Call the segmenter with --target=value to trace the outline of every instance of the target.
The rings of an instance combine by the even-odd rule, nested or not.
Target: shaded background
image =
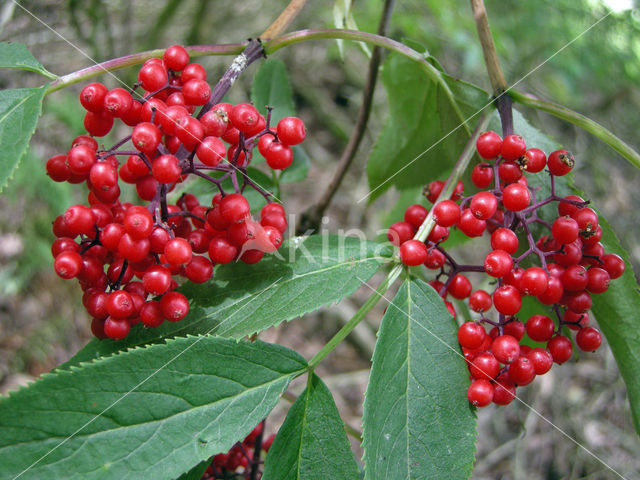
[[[81,292],[75,283],[61,281],[53,272],[50,252],[52,219],[73,203],[87,200],[81,189],[51,182],[45,174],[44,163],[49,156],[66,150],[71,139],[82,132],[83,111],[76,98],[81,85],[48,96],[31,148],[0,200],[0,392],[5,392],[69,359],[90,337],[89,321],[80,302]],[[607,13],[607,7],[632,6],[630,2],[586,0],[523,1],[486,0],[489,17],[508,83],[522,80],[518,88],[565,105],[596,120],[639,150],[640,144],[636,131],[640,123],[640,10],[618,10],[547,62],[539,66]],[[478,453],[474,478],[616,478],[601,462],[630,477],[640,470],[640,447],[632,425],[624,386],[607,346],[596,353],[556,368],[519,392],[530,406],[592,452],[588,453],[526,406],[517,402],[505,408],[489,407],[480,411]],[[238,42],[261,33],[288,2],[249,0],[238,2],[197,0],[135,1],[21,1],[43,24],[11,0],[0,6],[0,39],[25,43],[37,59],[55,74],[63,74],[117,56],[178,43],[190,44]],[[359,108],[367,59],[356,45],[345,43],[342,58],[334,40],[303,43],[276,53],[288,67],[299,115],[305,120],[309,133],[305,146],[313,161],[308,180],[284,187],[287,210],[299,214],[319,198],[348,139]],[[532,123],[573,152],[577,159],[576,182],[612,224],[636,266],[640,265],[638,171],[612,150],[584,132],[547,115],[518,107]],[[451,75],[490,89],[468,1],[398,0],[388,35],[397,40],[409,39],[424,45]],[[367,135],[356,159],[328,214],[330,230],[360,228],[372,239],[385,224],[398,194],[391,190],[371,206],[355,203],[369,191],[363,167],[387,113],[386,96],[379,82]],[[333,392],[345,421],[359,430],[362,400],[377,326],[384,306],[380,306],[318,369]],[[310,358],[355,311],[369,292],[364,289],[338,305],[265,333],[263,339],[283,343]],[[331,2],[309,2],[290,29],[332,27]],[[355,0],[352,11],[360,29],[375,32],[382,1]],[[40,85],[43,80],[38,75],[1,71],[0,88]],[[232,102],[248,101],[254,64],[229,93]],[[230,62],[229,57],[201,58],[212,84]],[[129,85],[135,81],[135,70],[116,71],[117,77]],[[287,408],[285,403],[269,422],[273,431]],[[111,88],[118,83],[106,75],[101,79]]]

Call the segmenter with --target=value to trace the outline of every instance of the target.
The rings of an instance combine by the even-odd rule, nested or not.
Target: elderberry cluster
[[[223,480],[232,479],[249,478],[252,469],[257,469],[258,475],[254,478],[260,478],[260,471],[258,468],[262,463],[260,458],[261,452],[268,453],[275,437],[275,433],[263,440],[263,423],[259,423],[254,429],[243,441],[235,444],[228,452],[215,455],[211,463],[201,478],[203,480]]]
[[[132,325],[142,322],[146,327],[157,327],[165,321],[177,322],[189,312],[189,300],[177,288],[176,275],[202,284],[212,277],[214,266],[239,260],[252,265],[280,247],[287,224],[284,208],[248,177],[246,169],[251,160],[253,149],[256,145],[271,169],[280,170],[289,167],[293,160],[291,145],[302,143],[306,134],[303,122],[295,117],[285,117],[273,128],[269,127],[270,109],[266,118],[251,104],[216,103],[224,93],[224,88],[212,92],[201,64],[189,63],[189,53],[182,46],[172,46],[165,51],[162,58],[149,60],[139,69],[137,85],[130,91],[120,88],[109,89],[98,82],[88,85],[80,92],[80,102],[87,111],[84,124],[88,133],[74,139],[68,153],[51,157],[46,164],[47,174],[57,182],[84,183],[89,187],[88,205],[73,205],[53,221],[53,232],[57,238],[52,245],[55,272],[62,278],[78,280],[84,292],[83,303],[92,318],[92,331],[96,337],[121,339],[127,336]],[[172,205],[166,195],[191,175],[206,180],[219,189],[208,206],[202,205],[196,196],[185,193]],[[133,129],[130,134],[107,150],[94,139],[110,132],[117,118]],[[261,209],[259,222],[252,218],[250,204],[243,194],[247,186],[257,191],[269,202]],[[120,182],[133,185],[144,206],[120,201]],[[222,182],[231,180],[233,192],[226,192]]]
[[[485,161],[473,167],[471,182],[482,191],[463,198],[464,185],[458,182],[451,199],[437,201],[445,184],[440,181],[431,182],[425,189],[425,196],[434,204],[433,215],[436,224],[425,243],[412,238],[429,213],[422,205],[412,205],[405,210],[404,221],[395,223],[388,230],[388,239],[398,247],[402,263],[412,266],[425,265],[428,269],[438,271],[436,278],[428,283],[441,295],[451,315],[456,316],[455,307],[445,298],[467,299],[469,308],[480,316],[478,320],[465,322],[459,327],[458,338],[470,372],[471,382],[467,395],[471,404],[482,407],[492,403],[506,405],[514,399],[516,388],[531,383],[536,376],[548,372],[554,363],[562,364],[572,357],[572,343],[563,327],[576,331],[575,342],[581,350],[591,352],[600,347],[602,338],[598,329],[588,326],[591,295],[606,292],[610,280],[620,277],[625,269],[624,261],[616,254],[606,254],[600,241],[602,232],[596,212],[587,206],[588,202],[576,195],[558,196],[555,192],[555,178],[569,173],[575,164],[573,156],[565,150],[554,151],[548,156],[540,149],[527,147],[521,135],[508,135],[503,139],[495,132],[489,131],[481,134],[476,143],[477,152]],[[454,227],[469,237],[490,236],[490,248],[481,265],[461,265],[442,247]],[[539,188],[529,187],[526,175],[542,172],[546,168],[549,174],[551,194],[545,199],[535,199]],[[548,314],[536,314],[523,321],[517,317],[522,307],[522,297],[534,296],[542,305],[549,306]],[[493,292],[473,288],[466,272],[485,272],[495,285]],[[551,224],[537,215],[542,206],[557,203],[557,216]],[[549,232],[535,239],[536,225]],[[497,315],[491,320],[488,315],[493,306]]]

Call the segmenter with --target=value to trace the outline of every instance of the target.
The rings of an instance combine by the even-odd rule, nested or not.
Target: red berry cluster
[[[127,336],[132,325],[141,322],[148,327],[157,327],[165,321],[179,321],[188,313],[189,304],[185,296],[176,291],[176,274],[199,284],[211,279],[214,266],[239,260],[252,265],[280,247],[287,224],[284,207],[271,201],[271,195],[249,179],[246,169],[251,160],[253,149],[256,145],[272,169],[286,169],[294,161],[291,146],[303,141],[306,134],[303,122],[295,117],[283,118],[274,130],[269,127],[270,109],[266,118],[251,104],[216,103],[202,66],[189,61],[189,53],[182,46],[172,46],[165,51],[162,59],[149,59],[140,69],[136,86],[131,92],[121,88],[109,90],[101,83],[92,83],[81,90],[80,102],[87,110],[84,123],[89,135],[82,135],[73,140],[69,153],[49,158],[46,167],[48,175],[55,181],[75,184],[85,182],[89,189],[88,205],[75,204],[53,222],[53,232],[57,238],[52,245],[55,272],[64,279],[78,278],[84,292],[83,303],[92,318],[92,332],[99,338],[121,339]],[[174,205],[167,202],[167,194],[191,175],[209,181],[219,190],[207,208],[193,194],[183,194]],[[99,146],[94,137],[104,136],[112,129],[115,118],[132,128],[131,133],[109,149]],[[246,186],[257,190],[269,202],[262,208],[260,221],[253,221],[249,203],[243,194]],[[142,206],[120,201],[120,181],[135,186],[136,195],[148,205]],[[234,192],[225,192],[222,182],[231,179]],[[123,149],[129,141],[132,146],[129,150]],[[146,92],[136,94],[138,87]]]
[[[491,131],[481,134],[476,143],[477,153],[488,162],[479,163],[472,169],[472,184],[483,191],[462,198],[464,186],[459,182],[451,199],[437,201],[444,183],[436,180],[425,187],[425,195],[434,204],[433,215],[436,224],[425,243],[412,238],[429,213],[422,205],[412,205],[406,209],[403,222],[393,223],[388,232],[388,239],[398,247],[402,263],[412,266],[423,265],[439,272],[430,285],[439,292],[452,315],[457,316],[454,307],[446,298],[467,299],[469,307],[480,319],[463,323],[458,330],[458,339],[468,364],[472,381],[468,391],[469,401],[478,407],[492,403],[506,405],[514,399],[516,387],[530,384],[536,376],[546,373],[554,363],[562,364],[572,356],[572,342],[563,332],[563,327],[577,331],[575,341],[580,350],[593,352],[601,345],[601,334],[596,328],[588,326],[591,295],[606,292],[611,279],[620,277],[625,269],[624,261],[616,254],[606,254],[600,241],[602,232],[596,212],[587,206],[588,202],[576,195],[562,197],[555,194],[555,177],[569,174],[575,162],[573,156],[565,150],[554,151],[547,157],[541,149],[527,148],[524,139],[517,134],[503,138]],[[489,236],[491,249],[484,258],[482,265],[459,265],[443,247],[453,226],[469,237]],[[529,187],[526,175],[542,172],[546,168],[549,174],[551,193],[546,199],[536,199],[537,188]],[[517,318],[525,295],[534,297],[543,305],[549,306],[549,315],[534,314],[523,322]],[[492,293],[480,289],[474,290],[466,272],[485,272],[497,285]],[[557,203],[557,218],[550,224],[538,215],[540,208],[552,203]],[[550,233],[534,239],[533,224],[543,225]],[[493,306],[498,315],[492,320],[486,316]],[[530,342],[521,343],[526,333]],[[491,327],[487,334],[485,324]]]
[[[257,466],[261,464],[260,454],[263,450],[265,454],[269,451],[275,437],[275,433],[263,440],[263,423],[259,423],[254,429],[242,442],[238,442],[226,453],[215,455],[211,463],[201,478],[204,480],[212,480],[236,478],[249,478],[252,466]],[[260,478],[259,470],[255,478]]]

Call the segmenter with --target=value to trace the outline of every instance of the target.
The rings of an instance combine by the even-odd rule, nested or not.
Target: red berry
[[[89,146],[82,144],[72,148],[69,152],[66,160],[71,173],[86,177],[97,160],[95,151]]]
[[[560,244],[565,244],[574,242],[578,238],[579,230],[578,222],[569,216],[562,216],[555,220],[552,226],[552,234],[554,239]]]
[[[514,383],[505,376],[501,375],[494,384],[494,392],[493,403],[500,405],[507,405],[512,402],[515,398],[516,387],[515,387]]]
[[[532,364],[536,375],[542,375],[548,372],[551,368],[553,364],[553,358],[551,354],[548,350],[538,347],[536,347],[527,353],[527,357]]]
[[[491,345],[491,349],[496,359],[504,364],[508,364],[517,359],[520,354],[520,346],[517,339],[509,335],[501,335],[494,339]]]
[[[570,216],[574,214],[579,208],[583,208],[577,206],[572,203],[566,202],[561,200],[558,204],[558,212],[559,216]],[[576,195],[569,195],[563,198],[572,202],[577,202],[584,203],[584,199]]]
[[[122,88],[114,88],[105,95],[103,102],[104,108],[107,113],[113,117],[118,118],[125,116],[131,108],[133,101],[130,93],[126,90]]]
[[[144,63],[138,74],[138,80],[141,84],[143,88],[149,92],[154,92],[164,87],[169,82],[168,73],[163,63],[154,59],[151,60]]]
[[[537,173],[541,171],[545,168],[547,161],[545,153],[541,150],[536,148],[527,149],[524,155],[525,171],[532,173]]]
[[[507,161],[500,164],[498,168],[498,174],[501,181],[505,184],[509,184],[517,182],[523,177],[523,173],[522,168],[519,163]]]
[[[620,277],[624,273],[625,269],[625,264],[623,258],[616,254],[607,254],[601,257],[602,262],[602,268],[607,271],[611,279],[615,279]]]
[[[527,295],[536,296],[544,294],[548,287],[549,281],[547,273],[541,267],[528,267],[523,273],[520,281],[519,288],[522,292]]]
[[[511,211],[520,211],[529,206],[531,197],[528,188],[518,183],[514,183],[505,187],[502,192],[503,196],[502,201],[505,208]]]
[[[468,207],[462,211],[462,213],[457,225],[458,229],[463,232],[466,236],[471,237],[476,237],[481,236],[484,231],[486,227],[486,221],[478,219],[472,212]]]
[[[168,241],[165,246],[164,253],[166,259],[170,264],[177,265],[181,265],[190,261],[192,257],[192,248],[188,241],[183,238],[176,237]]]
[[[224,237],[214,237],[210,242],[208,250],[209,256],[213,263],[218,264],[225,264],[229,263],[235,259],[239,250]]]
[[[117,290],[109,294],[106,304],[106,309],[109,315],[113,318],[127,318],[134,314],[135,311],[134,304],[131,294],[129,292],[122,290]]]
[[[545,305],[552,305],[559,302],[563,296],[564,290],[563,285],[561,279],[555,276],[549,276],[547,287],[544,293],[537,295],[538,301]]]
[[[260,115],[256,108],[252,105],[247,103],[239,103],[231,108],[229,115],[229,119],[235,128],[242,132],[246,132],[252,130],[259,120]]]
[[[493,293],[493,304],[498,312],[504,315],[514,315],[519,312],[522,305],[522,299],[518,290],[514,287],[510,285],[504,285],[497,288]]]
[[[91,136],[100,137],[107,135],[111,130],[114,121],[112,116],[108,113],[103,111],[99,113],[87,112],[84,118],[84,127]]]
[[[424,243],[417,240],[409,240],[400,245],[400,257],[402,262],[406,265],[415,266],[423,264],[427,258],[427,248]]]
[[[279,140],[286,145],[296,145],[302,142],[306,136],[306,130],[303,121],[296,117],[285,117],[278,122],[277,127],[277,135]]]
[[[139,314],[140,321],[146,326],[151,328],[155,328],[161,325],[164,321],[164,319],[160,305],[161,302],[152,300],[145,303],[141,308]]]
[[[515,317],[511,318],[504,326],[504,334],[509,335],[515,338],[519,341],[524,337],[525,331],[525,325],[521,322],[515,320]]]
[[[484,264],[485,272],[492,277],[499,278],[508,274],[513,269],[513,260],[510,254],[502,250],[493,250],[485,257]]]
[[[482,345],[487,334],[481,324],[469,321],[462,324],[459,328],[457,334],[458,341],[462,347],[470,349],[476,349]]]
[[[563,176],[570,172],[575,164],[575,160],[571,154],[565,150],[559,150],[551,153],[548,158],[547,162],[547,166],[551,174],[558,176]]]
[[[277,170],[283,170],[289,167],[293,161],[293,151],[288,145],[275,141],[270,143],[269,147],[265,153],[265,159],[270,168]]]
[[[470,403],[475,406],[480,407],[484,407],[492,402],[494,395],[494,387],[489,381],[481,379],[473,380],[467,391],[467,396]]]
[[[469,297],[469,305],[472,310],[479,313],[485,312],[491,308],[492,304],[491,296],[487,292],[483,290],[475,290]]]
[[[520,356],[511,363],[508,368],[508,376],[517,386],[523,386],[532,382],[535,377],[535,369],[533,363],[529,360],[527,356]]]
[[[481,134],[476,141],[476,148],[479,155],[485,159],[494,159],[500,154],[503,142],[501,137],[496,133],[492,131],[488,131]]]
[[[393,245],[398,246],[409,240],[413,237],[415,233],[414,229],[410,223],[406,222],[397,222],[392,224],[387,233],[387,238]]]
[[[571,358],[572,352],[572,346],[571,342],[568,338],[564,336],[559,335],[552,338],[547,344],[547,348],[551,354],[554,362],[560,364],[564,363]]]
[[[242,194],[234,193],[224,197],[221,201],[220,206],[220,213],[228,222],[233,223],[242,222],[250,213],[250,205],[246,198]]]
[[[427,198],[431,203],[435,203],[441,192],[444,187],[444,182],[437,180],[429,183],[425,190],[425,194]]]
[[[501,150],[501,154],[504,159],[508,161],[512,161],[516,160],[525,154],[526,150],[526,145],[524,139],[519,135],[509,135],[504,138],[502,143]]]
[[[474,195],[470,203],[470,208],[473,214],[478,218],[482,220],[487,220],[495,215],[498,205],[498,199],[490,192],[480,192]]]
[[[430,269],[439,269],[445,264],[446,258],[442,252],[434,248],[428,249],[427,258],[424,263],[425,266]]]
[[[447,290],[453,297],[461,300],[469,296],[471,292],[472,287],[470,282],[466,276],[462,274],[456,274],[453,278]]]
[[[491,247],[495,250],[503,250],[513,255],[517,250],[519,244],[517,236],[513,231],[507,228],[501,227],[494,231],[491,236]]]
[[[125,319],[121,319],[109,317],[104,322],[103,330],[106,337],[117,340],[125,338],[128,334],[130,330],[130,323]]]
[[[443,227],[449,227],[454,225],[460,220],[460,208],[453,200],[444,200],[437,203],[433,208],[433,216],[437,224]]]
[[[54,268],[56,272],[61,278],[68,279],[76,277],[81,271],[83,263],[81,255],[75,251],[68,250],[60,253],[56,256],[54,263]]]
[[[85,109],[91,112],[98,113],[102,112],[104,107],[104,98],[108,91],[108,90],[102,83],[91,83],[83,88],[80,94],[80,102]]]
[[[561,280],[562,280],[565,291],[581,291],[585,289],[588,281],[587,271],[582,265],[569,265],[562,275]]]
[[[180,71],[184,69],[189,62],[189,55],[186,49],[179,45],[173,45],[165,50],[162,59],[167,68],[176,71]]]
[[[540,342],[546,342],[550,340],[555,330],[555,326],[553,321],[550,317],[543,315],[532,315],[527,321],[525,326],[527,334],[532,340]]]
[[[497,377],[500,370],[500,364],[491,352],[484,352],[475,356],[472,362],[469,366],[469,370],[472,378],[481,379],[492,380]]]
[[[598,294],[603,293],[608,289],[610,281],[610,277],[609,273],[605,270],[601,268],[597,267],[591,267],[587,272],[588,281],[587,282],[586,288],[589,292]]]
[[[134,127],[131,136],[131,141],[136,149],[149,155],[154,153],[162,139],[162,133],[158,127],[152,123],[148,122],[141,122]]]
[[[198,146],[196,150],[196,154],[199,160],[204,164],[208,166],[217,166],[225,158],[226,152],[226,148],[223,142],[219,138],[212,136],[206,136]]]
[[[168,154],[164,155],[161,155],[152,162],[152,170],[153,176],[159,183],[170,184],[175,183],[179,180],[182,173],[178,158],[173,155]]]
[[[586,352],[591,352],[597,350],[600,346],[602,342],[602,337],[600,331],[593,327],[584,327],[579,330],[577,334],[575,339],[577,344],[580,349]]]
[[[185,276],[191,281],[195,283],[203,283],[209,280],[213,273],[213,265],[208,259],[202,256],[193,256],[190,262],[185,267]]]
[[[489,164],[485,163],[480,163],[472,169],[471,179],[473,184],[480,189],[489,187],[493,181],[493,169]]]
[[[192,79],[183,84],[181,92],[187,105],[205,105],[209,99],[211,94],[211,88],[208,83],[204,80]]]
[[[404,220],[416,229],[420,227],[426,218],[428,214],[428,210],[420,204],[415,204],[408,207],[405,211],[404,216]],[[410,235],[413,236],[413,233]]]
[[[181,293],[175,291],[171,291],[163,295],[160,301],[160,306],[164,317],[171,322],[176,322],[181,320],[186,316],[189,311],[189,304],[187,298]]]
[[[142,277],[142,281],[145,292],[151,293],[153,295],[161,295],[167,292],[171,286],[172,277],[171,272],[168,268],[161,265],[155,265],[148,268]]]

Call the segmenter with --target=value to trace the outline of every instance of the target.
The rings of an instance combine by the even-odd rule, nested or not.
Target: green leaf
[[[207,459],[199,463],[190,470],[181,475],[177,480],[200,480],[210,464],[211,464],[211,459]]]
[[[465,479],[470,476],[474,460],[475,416],[466,397],[466,391],[469,384],[468,372],[457,341],[457,328],[442,300],[433,289],[421,280],[408,280],[402,285],[383,317],[374,354],[369,384],[365,397],[363,423],[365,471],[367,479]]]
[[[24,44],[9,42],[0,42],[0,68],[5,68],[26,70],[38,73],[52,80],[57,78],[57,76],[45,69],[43,65],[35,59]]]
[[[261,113],[266,114],[266,106],[274,107],[272,111],[271,120],[271,125],[275,126],[279,120],[285,117],[295,115],[295,111],[291,86],[289,80],[284,62],[277,58],[269,58],[262,65],[254,77],[251,90],[251,98],[254,105]]]
[[[133,346],[159,342],[165,338],[193,334],[211,333],[228,337],[240,338],[303,315],[348,296],[374,275],[381,263],[387,260],[378,255],[389,255],[390,251],[370,242],[340,236],[312,236],[307,238],[296,237],[285,242],[279,251],[285,258],[281,259],[271,256],[254,265],[247,265],[240,262],[217,267],[214,273],[214,280],[202,285],[188,284],[180,290],[191,299],[190,314],[183,320],[176,323],[167,322],[155,329],[148,329],[138,324],[124,341],[99,340],[95,338],[63,367],[113,353]]]
[[[166,344],[137,349],[66,371],[48,374],[28,387],[12,394],[0,403],[0,452],[1,478],[12,478],[22,472],[21,479],[63,478],[102,479],[175,478],[198,463],[218,453],[227,451],[235,442],[245,437],[273,408],[291,380],[306,369],[306,361],[296,353],[283,347],[258,341],[254,343],[208,336],[175,339]]]
[[[389,105],[389,117],[375,144],[367,166],[367,170],[372,202],[393,184],[400,190],[424,184],[424,172],[428,170],[430,178],[434,178],[451,167],[459,156],[461,148],[470,136],[469,127],[463,122],[488,103],[489,97],[485,92],[472,85],[441,74],[446,87],[425,71],[423,66],[408,58],[392,54],[385,62],[382,72],[382,80],[386,88]],[[450,95],[446,88],[453,94],[453,102]]]
[[[35,130],[37,122],[42,110],[42,103],[45,91],[45,87],[37,88],[0,90],[0,191],[4,188],[14,172],[27,149],[29,141]]]
[[[265,462],[263,479],[286,480],[293,479],[297,480],[308,479],[356,480],[360,478],[359,470],[349,444],[343,424],[330,391],[315,373],[310,375],[307,387],[290,409],[284,422],[275,438]]]
[[[626,385],[635,429],[640,435],[640,368],[640,321],[638,317],[640,310],[640,298],[639,287],[634,274],[629,256],[623,248],[606,220],[600,214],[599,223],[603,230],[602,242],[606,253],[614,253],[619,255],[625,260],[626,270],[622,277],[611,281],[609,288],[606,292],[592,296],[593,301],[592,310],[608,342]]]

